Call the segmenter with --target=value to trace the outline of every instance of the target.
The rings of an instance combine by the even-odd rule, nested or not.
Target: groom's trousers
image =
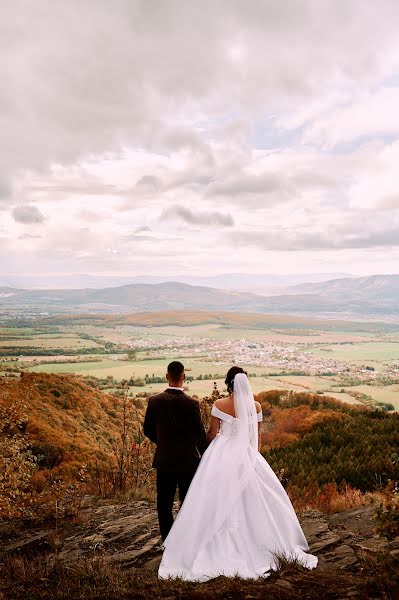
[[[180,473],[157,471],[157,505],[159,524],[162,540],[165,540],[173,524],[173,504],[176,492],[178,488],[180,504],[183,502],[194,475],[195,471],[187,473]]]

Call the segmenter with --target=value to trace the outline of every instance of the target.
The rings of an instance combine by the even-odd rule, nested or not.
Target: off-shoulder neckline
[[[221,410],[214,404],[213,403],[212,410],[213,408],[215,409],[222,414],[227,416],[233,419],[238,419],[238,417],[232,415]],[[262,410],[260,411],[256,411],[256,416],[258,416],[260,414],[262,414]]]

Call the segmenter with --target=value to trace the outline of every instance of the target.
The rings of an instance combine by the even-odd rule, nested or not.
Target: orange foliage
[[[307,405],[302,405],[294,407],[286,408],[274,407],[271,412],[270,417],[267,423],[267,433],[263,433],[262,439],[266,444],[266,448],[277,447],[285,447],[298,440],[307,432],[317,425],[322,423],[347,419],[346,414],[327,409],[313,410]]]
[[[306,416],[301,426],[301,432],[305,433],[310,430],[317,425],[322,423],[336,421],[340,421],[344,420],[348,418],[345,413],[339,413],[333,410],[324,409],[326,410],[316,410],[310,411],[310,415]]]
[[[288,409],[283,409],[276,407],[273,410],[270,417],[270,430],[267,435],[267,445],[270,447],[284,447],[294,442],[300,438],[301,425],[305,417],[307,417],[311,411],[306,405]]]
[[[316,509],[326,513],[333,513],[362,506],[368,504],[370,495],[365,494],[361,491],[347,484],[338,487],[335,482],[327,483],[321,489],[316,482],[313,482],[300,489],[296,486],[292,485],[288,485],[286,490],[296,510],[301,511],[311,509]]]
[[[90,472],[95,466],[108,464],[115,451],[115,446],[120,437],[121,407],[120,399],[87,386],[76,376],[24,372],[19,379],[0,379],[1,390],[6,391],[7,403],[20,402],[24,404],[26,413],[24,425],[25,436],[38,460],[39,467],[48,471],[54,476],[60,476],[69,479],[74,479],[84,463]],[[35,475],[36,484],[43,480],[43,475]],[[4,401],[0,395],[0,411]]]

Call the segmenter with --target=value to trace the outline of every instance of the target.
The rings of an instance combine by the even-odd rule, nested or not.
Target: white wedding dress
[[[258,451],[258,422],[262,417],[262,413],[257,414],[252,392],[246,375],[239,373],[234,377],[234,401],[236,418],[213,406],[211,414],[220,419],[221,425],[220,432],[209,445],[202,458],[182,506],[169,534],[164,543],[164,552],[158,573],[160,578],[180,577],[189,581],[204,581],[221,575],[245,578],[265,577],[278,566],[277,555],[297,560],[305,567],[311,569],[316,567],[318,560],[316,556],[307,553],[308,545],[290,500],[279,480],[267,462]]]

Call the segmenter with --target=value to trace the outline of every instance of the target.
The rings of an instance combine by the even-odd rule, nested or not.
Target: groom
[[[157,445],[153,461],[153,467],[157,469],[157,505],[159,524],[162,540],[166,538],[173,524],[173,504],[176,491],[178,487],[180,504],[183,502],[202,455],[206,448],[206,438],[204,428],[201,421],[199,402],[184,393],[183,386],[185,378],[184,367],[181,362],[175,361],[168,364],[166,378],[169,385],[166,390],[149,398],[144,424],[144,434]]]

